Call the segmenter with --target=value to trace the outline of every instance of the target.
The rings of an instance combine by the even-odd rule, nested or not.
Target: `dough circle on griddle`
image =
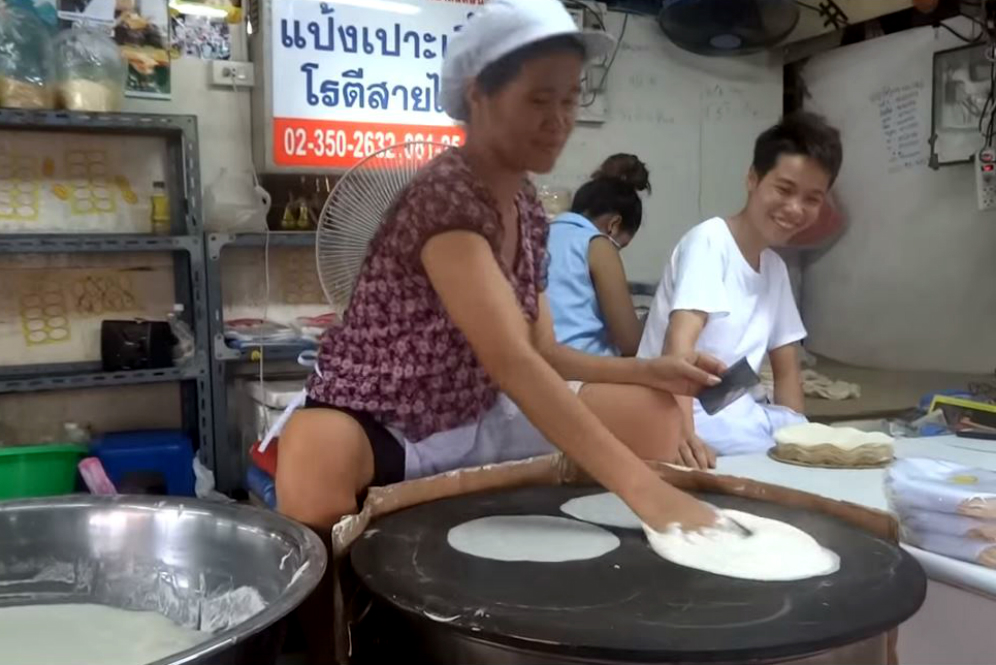
[[[606,492],[571,499],[561,506],[561,512],[582,521],[605,526],[638,530],[642,529],[642,523],[636,515],[617,495]]]
[[[731,518],[754,533],[745,537],[742,532],[731,525],[686,532],[674,525],[664,532],[657,532],[643,525],[651,547],[661,557],[676,564],[724,576],[759,581],[793,581],[828,575],[840,569],[840,559],[837,554],[825,548],[807,533],[787,523],[734,510],[719,510],[721,518]]]
[[[554,563],[595,559],[619,547],[620,541],[614,534],[594,525],[565,518],[540,515],[503,515],[485,517],[465,522],[450,529],[447,536],[448,544],[457,551],[476,557],[501,561],[522,561]]]

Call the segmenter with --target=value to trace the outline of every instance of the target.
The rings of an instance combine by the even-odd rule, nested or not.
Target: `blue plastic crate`
[[[183,432],[176,430],[147,430],[110,433],[96,437],[91,445],[91,453],[100,460],[112,482],[120,489],[125,480],[131,475],[142,474],[154,474],[162,479],[168,494],[175,496],[195,496],[195,480],[192,467],[194,455],[192,443]]]
[[[250,463],[246,473],[246,478],[247,488],[263,501],[269,508],[276,509],[277,503],[275,485],[274,480],[265,471]]]

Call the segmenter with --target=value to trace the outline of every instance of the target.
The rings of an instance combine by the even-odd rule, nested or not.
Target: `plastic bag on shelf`
[[[175,304],[172,312],[167,315],[167,320],[176,341],[172,351],[172,358],[175,366],[181,366],[192,360],[196,355],[196,341],[193,332],[188,324],[181,318],[184,308],[182,304]]]
[[[205,215],[205,228],[212,232],[267,232],[266,220],[271,204],[270,194],[255,182],[252,171],[246,170],[232,170],[222,167],[215,179],[205,189],[203,202]]]
[[[898,511],[898,516],[904,532],[917,533],[931,533],[951,536],[973,540],[996,543],[996,520],[987,520],[971,517],[911,508]]]
[[[123,104],[127,67],[118,47],[108,32],[89,27],[77,27],[70,30],[65,30],[54,40],[55,80],[60,104],[66,109],[96,112],[119,112]]]
[[[906,458],[897,460],[886,472],[885,484],[887,497],[894,511],[900,514],[911,509],[919,509],[942,513],[962,515],[987,520],[996,519],[996,472],[984,469],[969,467],[943,460],[926,458]]]
[[[923,532],[903,528],[903,539],[908,543],[916,547],[952,558],[977,564],[996,569],[996,544],[985,541],[930,532]]]
[[[9,108],[38,109],[55,108],[55,97],[52,83],[53,55],[49,29],[31,8],[9,3],[0,2],[0,106]]]

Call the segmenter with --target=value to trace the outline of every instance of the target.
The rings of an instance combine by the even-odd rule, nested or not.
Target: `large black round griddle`
[[[588,487],[539,487],[471,495],[424,504],[380,519],[353,546],[351,560],[355,573],[373,597],[418,626],[419,632],[445,633],[519,652],[612,662],[705,662],[785,659],[840,647],[884,633],[914,614],[925,598],[926,578],[918,563],[899,547],[834,518],[781,505],[728,496],[703,495],[710,503],[784,521],[803,529],[842,557],[840,571],[829,576],[794,582],[757,582],[718,576],[672,564],[654,554],[641,531],[610,528],[621,540],[621,547],[595,560],[561,563],[502,562],[472,557],[453,550],[447,543],[448,529],[469,520],[490,515],[540,514],[564,516],[558,508],[569,499],[602,491]]]

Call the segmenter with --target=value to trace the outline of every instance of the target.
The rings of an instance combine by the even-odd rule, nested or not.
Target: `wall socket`
[[[980,211],[990,210],[996,208],[996,151],[991,147],[985,147],[976,155],[974,163],[977,189],[978,207]]]
[[[212,62],[212,84],[219,87],[231,88],[233,87],[247,89],[255,86],[255,71],[253,62],[225,61],[216,60]]]

